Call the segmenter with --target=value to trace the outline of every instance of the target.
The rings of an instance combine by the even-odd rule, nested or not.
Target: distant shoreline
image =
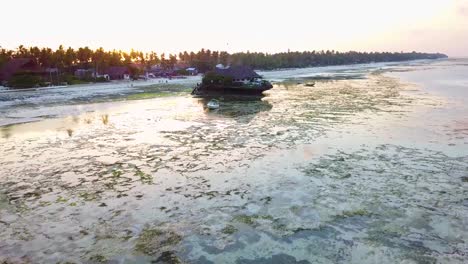
[[[438,53],[410,52],[365,52],[351,51],[343,52],[332,50],[292,51],[276,53],[252,52],[245,52],[229,53],[225,51],[212,51],[208,49],[202,49],[196,53],[184,51],[177,54],[157,54],[153,52],[145,53],[133,50],[129,53],[122,51],[98,49],[94,50],[87,47],[76,49],[61,46],[55,50],[49,48],[27,47],[22,45],[15,50],[0,49],[0,83],[6,86],[19,89],[38,87],[46,87],[50,85],[60,85],[66,83],[80,84],[90,82],[105,82],[111,80],[123,80],[160,77],[190,76],[211,71],[220,65],[246,66],[259,70],[269,70],[348,65],[387,62],[401,62],[414,60],[448,58],[445,54]]]
[[[37,91],[38,92],[46,90],[69,88],[87,87],[98,86],[103,86],[115,84],[127,84],[132,85],[135,87],[142,87],[162,83],[156,81],[167,81],[167,83],[176,84],[181,83],[180,79],[181,80],[192,79],[201,79],[201,74],[193,76],[184,76],[184,78],[166,78],[162,77],[158,78],[154,78],[147,80],[115,80],[108,82],[102,82],[92,83],[94,82],[79,84],[74,84],[59,86],[42,87],[34,88],[12,88],[0,86],[0,94],[4,93],[15,92],[25,92],[29,91],[33,92]],[[461,57],[446,57],[448,58],[424,59],[419,59],[399,61],[378,62],[360,63],[345,64],[333,65],[313,66],[299,67],[285,67],[273,69],[264,69],[258,68],[254,69],[261,73],[263,72],[284,71],[300,69],[333,67],[352,66],[372,65],[385,63],[386,64],[397,64],[407,62],[425,62],[423,61],[431,62],[433,61],[453,59],[464,59]]]
[[[255,68],[256,71],[262,72],[279,71],[283,71],[299,69],[316,68],[334,67],[349,66],[354,66],[370,65],[386,63],[387,64],[396,64],[408,62],[418,62],[418,61],[422,62],[427,61],[427,62],[440,61],[451,59],[465,59],[461,57],[454,58],[450,57],[446,57],[448,58],[427,59],[419,59],[400,61],[385,61],[379,62],[359,63],[347,64],[331,65],[315,66],[297,67],[287,68],[267,69]]]
[[[181,84],[188,81],[192,79],[200,79],[201,81],[201,76],[191,76],[183,79],[179,79],[175,78],[174,79],[164,78],[158,78],[147,80],[131,80],[133,81],[125,80],[116,80],[108,82],[89,83],[81,84],[75,84],[59,86],[55,86],[34,88],[25,88],[19,89],[11,88],[0,86],[0,94],[5,93],[30,92],[37,92],[58,89],[77,88],[82,87],[86,88],[96,86],[102,86],[103,88],[107,86],[118,85],[123,85],[127,84],[130,88],[132,87],[136,88],[154,85],[161,84]]]
[[[130,87],[131,81],[117,81],[105,83],[89,84],[79,84],[61,88],[44,88],[38,91],[26,92],[22,94],[23,90],[15,91],[6,91],[0,92],[0,103],[5,104],[0,107],[0,127],[11,125],[18,123],[27,123],[41,121],[37,119],[26,118],[19,120],[7,120],[7,113],[13,109],[18,109],[27,113],[30,106],[23,108],[23,106],[32,103],[45,109],[59,105],[66,108],[75,109],[72,111],[77,111],[75,105],[85,105],[97,103],[111,104],[122,101],[151,99],[155,93],[163,92],[175,96],[179,96],[185,94],[182,89],[186,89],[191,87],[201,80],[201,75],[180,79],[168,80],[167,84],[164,79],[153,79],[150,81],[133,81],[134,86]],[[311,76],[319,75],[340,74],[342,69],[336,69],[336,67],[342,66],[344,70],[350,69],[354,71],[353,67],[346,67],[346,65],[339,65],[337,66],[314,67],[274,70],[267,71],[271,77],[279,82],[283,82],[290,78],[295,85],[298,81],[305,83],[301,78],[307,79],[304,74]],[[354,64],[358,67],[356,69],[366,78],[376,71],[386,77],[395,78],[386,74],[399,69],[398,63],[380,63],[384,67],[389,69],[380,69],[380,66],[375,63],[369,63],[367,64]],[[414,63],[425,62],[424,60],[414,61]],[[94,100],[89,101],[85,98],[91,98]],[[64,98],[57,99],[57,95]],[[1,97],[7,99],[2,102]],[[146,97],[147,93],[151,96]],[[430,60],[426,62],[431,62],[434,60]],[[332,75],[331,79],[335,79]],[[5,119],[1,120],[3,116]],[[189,92],[185,95],[188,96]]]

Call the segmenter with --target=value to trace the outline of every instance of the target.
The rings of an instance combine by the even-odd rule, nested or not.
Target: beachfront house
[[[121,66],[111,66],[113,67],[109,67],[105,72],[105,74],[107,74],[109,76],[110,80],[130,80],[131,74],[129,69],[127,68],[129,67]]]
[[[194,67],[188,67],[190,68],[186,68],[186,70],[188,74],[193,76],[198,74],[198,70]]]
[[[74,76],[79,79],[86,80],[90,80],[95,79],[95,78],[109,81],[110,80],[110,76],[107,74],[100,74],[93,69],[76,69],[74,73]]]
[[[162,76],[162,72],[163,70],[161,66],[162,65],[156,64],[158,65],[154,65],[149,68],[148,72],[151,74],[156,77],[161,76]]]
[[[13,58],[6,63],[0,70],[0,83],[9,81],[14,75],[26,74],[29,75],[37,75],[41,76],[45,73],[43,69],[36,62],[36,61],[30,58]]]
[[[173,69],[166,69],[160,65],[154,65],[153,67],[152,65],[148,71],[148,73],[153,75],[155,77],[168,77],[176,75],[176,71]]]
[[[96,76],[95,70],[93,69],[83,69],[79,68],[81,69],[76,69],[74,73],[74,76],[80,79],[84,79],[93,78]]]
[[[148,72],[146,65],[139,63],[132,63],[128,66],[129,68],[133,79],[142,79],[146,80],[150,78],[153,78],[154,76],[149,70]]]
[[[101,74],[97,73],[96,76],[97,79],[103,79],[100,81],[109,81],[111,80],[109,75],[107,74]]]

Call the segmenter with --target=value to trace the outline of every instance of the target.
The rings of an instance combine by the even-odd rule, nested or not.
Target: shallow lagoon
[[[79,100],[71,104],[38,99],[31,105],[19,104],[13,108],[2,108],[3,120],[39,120],[35,122],[0,127],[0,190],[0,258],[13,262],[139,263],[143,262],[234,263],[428,263],[463,263],[467,253],[468,120],[467,97],[434,92],[445,88],[452,72],[462,72],[452,84],[459,91],[466,91],[463,72],[468,66],[458,59],[430,63],[424,62],[315,69],[303,69],[262,73],[268,78],[276,81],[275,87],[261,100],[224,99],[219,111],[206,111],[203,100],[184,94],[159,98],[160,89],[142,88],[136,93],[127,90],[119,97],[95,97],[86,104]],[[303,85],[313,79],[315,88]],[[148,97],[154,91],[155,98]]]

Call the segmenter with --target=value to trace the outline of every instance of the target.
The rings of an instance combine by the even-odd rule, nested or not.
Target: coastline
[[[137,80],[133,81],[121,80],[99,83],[76,84],[72,85],[60,86],[42,87],[38,88],[11,89],[4,87],[0,86],[0,93],[18,92],[43,91],[51,90],[56,89],[71,88],[82,88],[97,87],[106,88],[112,86],[142,87],[157,84],[162,84],[166,83],[173,84],[178,84],[191,83],[197,80],[201,80],[201,76],[188,76],[184,78],[171,78],[173,79],[165,78],[157,78],[145,80]]]
[[[128,84],[138,86],[144,86],[167,81],[171,83],[184,83],[183,79],[194,79],[201,80],[201,75],[195,76],[181,76],[184,78],[175,78],[171,79],[167,78],[157,78],[145,80],[121,80],[102,83],[94,83],[47,87],[33,88],[12,89],[7,87],[0,86],[0,93],[5,92],[13,92],[40,91],[52,89],[70,88],[87,87],[91,86],[112,85],[112,84],[117,85]],[[366,67],[373,68],[381,66],[383,67],[390,66],[410,64],[427,63],[446,60],[452,58],[439,58],[437,59],[422,59],[402,61],[384,62],[361,63],[320,66],[310,66],[298,68],[280,68],[267,70],[261,69],[255,69],[260,73],[267,74],[274,72],[291,71],[298,70],[311,71],[311,69],[317,69],[317,71],[322,71],[327,68],[330,71],[336,71],[342,69]]]
[[[196,83],[201,81],[201,76],[194,76],[183,79],[175,79],[171,80],[161,79],[155,79],[147,81],[122,81],[98,84],[74,85],[62,88],[43,89],[39,91],[7,91],[0,92],[0,124],[5,125],[41,120],[48,116],[64,116],[68,112],[76,114],[80,104],[89,105],[82,109],[89,109],[90,104],[138,99],[145,99],[159,96],[161,90],[167,91],[167,95],[172,94],[176,96],[185,89],[191,89]],[[281,83],[290,80],[290,83],[305,82],[323,78],[333,80],[352,78],[365,78],[365,75],[375,72],[381,72],[408,67],[407,63],[379,63],[375,64],[360,64],[341,66],[314,67],[276,71],[260,72],[266,79]],[[409,61],[410,65],[427,64],[430,60]],[[37,107],[41,107],[40,111],[32,110]],[[16,117],[20,119],[14,120],[9,117]],[[63,110],[57,111],[56,106]]]

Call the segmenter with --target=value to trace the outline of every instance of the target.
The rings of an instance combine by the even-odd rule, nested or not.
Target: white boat
[[[218,100],[213,99],[209,101],[206,106],[207,106],[208,109],[212,110],[217,109],[219,108],[219,104]]]

